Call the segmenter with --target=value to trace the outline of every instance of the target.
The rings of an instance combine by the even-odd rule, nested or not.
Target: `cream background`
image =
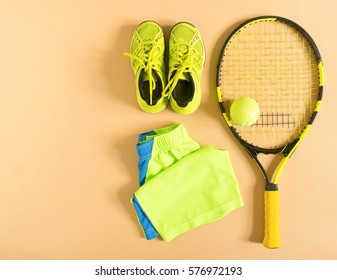
[[[336,130],[334,123],[337,117],[336,74],[337,19],[335,13],[337,6],[334,0],[312,1],[288,0],[278,1],[250,0],[232,1],[224,0],[196,1],[192,0],[150,1],[113,0],[87,1],[79,0],[57,1],[38,1],[0,0],[0,230],[0,259],[337,259],[337,192],[335,176],[337,163]],[[281,227],[282,247],[276,251],[262,248],[263,226],[263,179],[256,167],[225,127],[216,101],[215,84],[217,58],[225,38],[236,25],[249,18],[267,14],[284,16],[302,25],[314,38],[323,57],[325,70],[325,87],[322,108],[311,131],[287,165],[280,179],[281,199]],[[137,187],[137,156],[135,148],[138,133],[167,125],[176,122],[183,122],[190,136],[203,145],[210,145],[229,150],[245,205],[221,220],[186,233],[169,243],[158,240],[148,242],[143,238],[129,199]],[[178,21],[188,21],[199,29],[206,45],[207,59],[202,79],[203,97],[200,109],[192,115],[186,116],[179,115],[168,109],[158,115],[149,115],[140,110],[136,101],[133,73],[128,59],[121,54],[128,50],[132,34],[137,25],[148,18],[162,25],[167,39],[171,27]]]

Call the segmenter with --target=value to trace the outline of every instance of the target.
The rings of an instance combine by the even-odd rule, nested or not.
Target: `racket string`
[[[241,30],[239,34],[231,39],[230,44],[226,47],[220,68],[220,86],[223,97],[225,110],[229,112],[230,104],[236,99],[243,96],[251,96],[260,104],[261,116],[255,125],[247,127],[234,126],[241,137],[256,146],[267,148],[274,148],[286,145],[299,137],[310,119],[315,107],[318,94],[318,84],[319,86],[317,63],[313,50],[303,35],[290,26],[280,21],[270,22],[260,21]]]

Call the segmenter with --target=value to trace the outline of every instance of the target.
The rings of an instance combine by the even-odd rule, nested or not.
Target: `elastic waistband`
[[[162,128],[153,130],[139,135],[139,141],[137,145],[137,150],[139,157],[146,157],[151,156],[153,150],[153,146],[160,150],[167,150],[178,146],[182,143],[186,141],[189,137],[185,128],[182,123],[178,123]]]

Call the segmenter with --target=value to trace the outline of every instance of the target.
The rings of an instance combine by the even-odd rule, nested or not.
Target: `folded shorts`
[[[145,133],[141,135],[138,145],[138,151],[141,164],[142,145],[149,145],[147,154],[148,158],[145,169],[140,168],[140,180],[144,179],[140,187],[134,194],[132,201],[137,213],[138,218],[146,236],[146,231],[150,229],[152,238],[158,235],[165,241],[170,241],[181,234],[198,226],[215,221],[225,216],[233,210],[243,206],[242,200],[235,175],[230,160],[228,151],[217,149],[211,146],[201,147],[187,135],[185,128],[182,124],[176,124],[159,130]],[[143,175],[142,169],[146,171]]]

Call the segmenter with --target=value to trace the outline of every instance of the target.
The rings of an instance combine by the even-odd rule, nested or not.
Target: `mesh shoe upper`
[[[130,53],[126,54],[131,57],[131,64],[136,77],[137,99],[140,106],[144,111],[151,113],[156,113],[161,111],[167,106],[167,97],[161,95],[166,84],[165,75],[165,65],[164,61],[165,45],[165,41],[163,32],[160,26],[156,23],[152,21],[147,21],[140,24],[135,31],[132,38],[130,49]]]

